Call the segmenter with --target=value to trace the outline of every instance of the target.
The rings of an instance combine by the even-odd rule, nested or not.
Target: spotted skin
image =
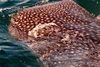
[[[25,35],[24,37],[24,40],[26,35],[26,37],[26,39],[28,35],[27,35],[29,31],[31,31],[34,27],[35,29],[36,25],[46,23],[50,23],[52,22],[61,27],[62,26],[63,28],[63,23],[68,22],[72,23],[70,22],[72,22],[76,24],[88,24],[95,21],[93,19],[94,17],[90,14],[88,13],[90,12],[88,12],[83,8],[78,5],[74,2],[69,0],[65,1],[62,1],[48,4],[40,6],[37,6],[29,8],[23,10],[18,12],[11,20],[13,27],[15,26],[16,29],[16,27],[21,31],[23,31],[23,33],[22,32],[20,33]],[[20,35],[18,36],[17,34],[17,36],[19,39],[23,39],[23,37],[20,37]],[[16,34],[14,35],[16,36]]]
[[[46,65],[48,65],[48,67],[99,67],[100,61],[100,28],[98,27],[93,26],[89,25],[80,25],[82,26],[78,25],[72,24],[73,25],[67,24],[65,26],[66,29],[65,32],[61,33],[61,35],[58,31],[57,35],[59,33],[60,36],[62,35],[66,35],[67,37],[65,39],[59,38],[59,37],[58,35],[56,40],[58,40],[58,41],[45,39],[37,40],[40,38],[37,38],[36,42],[29,45],[29,47],[30,47],[35,50],[35,51],[41,55],[41,59],[45,62]],[[56,35],[53,35],[54,33],[52,34],[54,38],[56,38]]]
[[[96,25],[97,20],[87,11],[83,8],[71,0],[63,0],[65,1],[61,1],[57,2],[34,7],[28,8],[18,12],[12,19],[11,17],[11,22],[8,28],[10,33],[14,36],[20,40],[25,41],[23,40],[28,40],[27,42],[28,46],[34,50],[35,50],[35,52],[41,55],[40,58],[44,63],[46,66],[47,67],[100,67],[100,31],[100,27]]]

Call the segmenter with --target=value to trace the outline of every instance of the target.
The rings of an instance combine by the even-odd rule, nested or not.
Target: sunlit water
[[[30,7],[35,5],[37,3],[38,6],[39,0],[0,0],[0,67],[42,67],[43,65],[44,64],[40,61],[38,56],[28,47],[27,48],[27,44],[21,42],[13,38],[8,31],[8,29],[7,29],[10,22],[10,18],[18,11],[23,9],[24,8]],[[90,0],[84,1],[86,0],[82,1],[84,0],[77,1],[79,0],[75,0],[77,3],[84,7],[89,11],[97,16],[100,12],[100,4],[99,0],[95,1],[97,0]],[[53,2],[53,0],[48,1],[51,2]],[[92,7],[91,5],[92,2]],[[57,1],[59,0],[55,0]],[[94,9],[95,7],[95,11]]]

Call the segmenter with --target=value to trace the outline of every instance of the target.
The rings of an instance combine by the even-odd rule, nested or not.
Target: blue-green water
[[[27,48],[27,44],[21,42],[16,40],[12,37],[8,31],[8,29],[7,29],[10,22],[10,20],[11,16],[17,12],[18,11],[24,8],[28,7],[33,6],[38,2],[40,1],[38,0],[0,0],[0,67],[42,67],[43,65],[41,61],[40,61],[38,56],[28,47]],[[85,8],[90,12],[96,15],[97,16],[100,12],[100,4],[99,0],[73,0],[75,1],[79,4]],[[49,2],[53,2],[54,0],[50,0]],[[57,0],[55,0],[55,1],[59,1]]]

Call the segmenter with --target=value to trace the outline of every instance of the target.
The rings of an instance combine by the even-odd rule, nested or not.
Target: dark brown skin
[[[51,67],[100,67],[100,27],[95,24],[98,22],[88,11],[87,11],[74,2],[70,0],[64,0],[66,1],[62,1],[44,5],[40,6],[31,7],[18,12],[12,19],[11,17],[11,22],[8,28],[11,34],[20,40],[25,41],[23,40],[28,40],[27,42],[28,46],[34,50],[39,54],[41,55],[40,58],[44,63],[46,66]]]

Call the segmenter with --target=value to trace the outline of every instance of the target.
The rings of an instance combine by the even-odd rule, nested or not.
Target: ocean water
[[[8,26],[10,22],[10,18],[18,11],[23,9],[29,7],[36,5],[37,5],[41,4],[39,2],[39,0],[0,0],[0,67],[43,67],[43,63],[40,60],[38,55],[37,57],[37,53],[36,55],[33,50],[30,49],[27,45],[28,44],[22,43],[22,42],[15,39],[14,39],[13,35],[12,37],[8,31]],[[96,16],[100,14],[100,1],[98,0],[73,0],[76,2],[80,5],[87,9],[88,11]],[[49,2],[60,1],[58,0],[50,0]]]

